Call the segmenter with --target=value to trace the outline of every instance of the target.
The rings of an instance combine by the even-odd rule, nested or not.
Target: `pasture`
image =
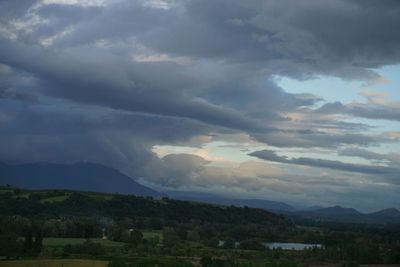
[[[62,247],[68,244],[73,245],[83,244],[86,240],[85,238],[45,238],[43,241],[43,245],[46,247]],[[121,247],[125,244],[123,243],[110,240],[106,240],[98,238],[90,239],[90,240],[95,243],[99,243],[105,247]]]

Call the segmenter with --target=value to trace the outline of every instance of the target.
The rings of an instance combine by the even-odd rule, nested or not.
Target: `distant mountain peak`
[[[42,162],[40,163],[14,164],[15,165],[0,163],[0,185],[11,184],[9,185],[30,189],[64,189],[110,193],[133,194],[143,196],[162,196],[159,192],[139,184],[130,177],[115,169],[101,164],[90,162],[79,162],[66,164],[50,163]]]
[[[369,215],[380,216],[396,216],[400,217],[400,211],[398,209],[394,208],[388,208],[386,209],[385,209],[375,212],[369,214]]]
[[[357,210],[353,208],[348,208],[337,205],[334,206],[306,211],[303,212],[310,215],[327,217],[331,217],[333,218],[338,216],[340,217],[347,216],[345,217],[353,216],[357,216],[364,215]]]
[[[301,217],[318,220],[337,221],[335,222],[360,223],[385,224],[396,224],[400,223],[400,211],[395,208],[390,208],[368,214],[362,213],[357,210],[353,208],[348,208],[337,205],[329,207],[313,210],[304,210],[296,213],[296,215]]]
[[[300,210],[303,211],[312,211],[319,210],[325,208],[322,206],[315,205],[307,207],[306,207]]]

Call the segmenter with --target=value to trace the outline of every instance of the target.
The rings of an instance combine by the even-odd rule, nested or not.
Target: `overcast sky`
[[[161,191],[170,190],[196,191],[240,198],[262,198],[304,205],[341,205],[369,211],[400,205],[400,0],[136,0],[22,0],[14,1],[0,0],[0,161],[12,163],[25,162],[50,162],[67,163],[81,161],[97,162],[121,170],[142,183]]]

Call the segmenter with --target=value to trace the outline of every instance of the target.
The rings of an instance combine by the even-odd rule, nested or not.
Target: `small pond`
[[[279,243],[263,243],[263,245],[271,249],[276,249],[280,248],[286,250],[303,250],[312,248],[317,247],[315,248],[320,248],[323,246],[320,244],[316,244],[298,243],[281,243],[277,242]]]

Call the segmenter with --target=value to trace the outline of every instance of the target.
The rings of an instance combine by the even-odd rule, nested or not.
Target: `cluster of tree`
[[[315,228],[322,229],[322,231],[333,231],[339,233],[365,234],[367,234],[374,237],[375,241],[381,243],[397,243],[400,238],[400,230],[399,232],[400,225],[394,224],[383,225],[371,224],[348,223],[331,221],[317,221],[309,219],[300,218],[294,217],[293,221],[296,225],[300,225],[307,226]]]
[[[47,219],[43,224],[43,230],[45,237],[55,237],[78,238],[90,238],[101,237],[102,233],[102,228],[100,223],[94,219],[85,217],[70,217],[72,218],[67,218]]]
[[[241,240],[256,237],[272,240],[283,238],[282,233],[287,233],[289,228],[295,228],[282,217],[263,210],[234,207],[227,207],[167,199],[157,200],[141,197],[115,195],[111,198],[92,197],[84,193],[67,193],[60,191],[21,192],[15,189],[13,193],[0,194],[0,211],[3,216],[13,217],[18,216],[27,220],[37,217],[41,218],[43,223],[42,232],[45,237],[75,237],[88,238],[101,237],[104,233],[109,239],[130,243],[137,241],[130,241],[131,235],[127,233],[127,229],[148,229],[159,230],[166,229],[164,235],[172,237],[164,239],[166,243],[175,243],[181,240],[200,242],[215,246],[221,238],[231,238],[235,240]],[[48,197],[52,198],[63,196],[64,200],[52,201],[45,201]],[[172,233],[168,235],[168,229],[172,229]]]
[[[372,238],[367,235],[363,236],[357,236],[352,239],[342,233],[336,233],[339,237],[335,238],[336,242],[328,244],[323,249],[319,250],[315,256],[321,259],[328,259],[334,261],[340,261],[353,262],[361,264],[376,264],[381,263],[392,264],[396,264],[400,263],[400,246],[397,244],[386,244],[376,243]],[[331,234],[335,235],[335,232]]]
[[[47,218],[32,217],[32,218],[17,215],[13,216],[0,216],[0,231],[2,232],[7,231],[7,233],[13,233],[18,236],[26,236],[27,233],[33,232],[44,237],[54,237],[77,238],[93,238],[102,236],[102,230],[101,223],[92,218],[83,217],[59,218]]]
[[[105,198],[95,198],[83,193],[72,193],[63,201],[41,201],[43,198],[42,194],[48,195],[50,193],[31,193],[26,197],[15,197],[12,193],[0,195],[0,210],[3,215],[19,215],[27,217],[38,216],[38,215],[48,217],[56,215],[69,216],[85,216],[90,213],[93,216],[117,218],[135,217],[150,218],[156,218],[166,221],[186,222],[192,220],[206,221],[220,223],[236,224],[247,223],[254,223],[262,225],[286,225],[287,223],[283,216],[278,215],[259,209],[242,208],[233,206],[227,207],[205,204],[201,204],[184,201],[174,200],[165,198],[161,200],[154,200],[151,198],[121,195],[114,195],[111,199]],[[149,223],[159,224],[161,221],[149,221]]]
[[[129,229],[115,228],[114,226],[111,238],[112,240],[117,241],[124,242],[134,246],[136,246],[144,242],[143,235],[141,231],[133,229]]]
[[[30,220],[17,216],[14,217],[0,217],[0,255],[4,256],[7,258],[15,258],[24,255],[29,256],[33,256],[37,255],[41,252],[42,248],[43,234],[42,226],[42,221],[34,219]]]

